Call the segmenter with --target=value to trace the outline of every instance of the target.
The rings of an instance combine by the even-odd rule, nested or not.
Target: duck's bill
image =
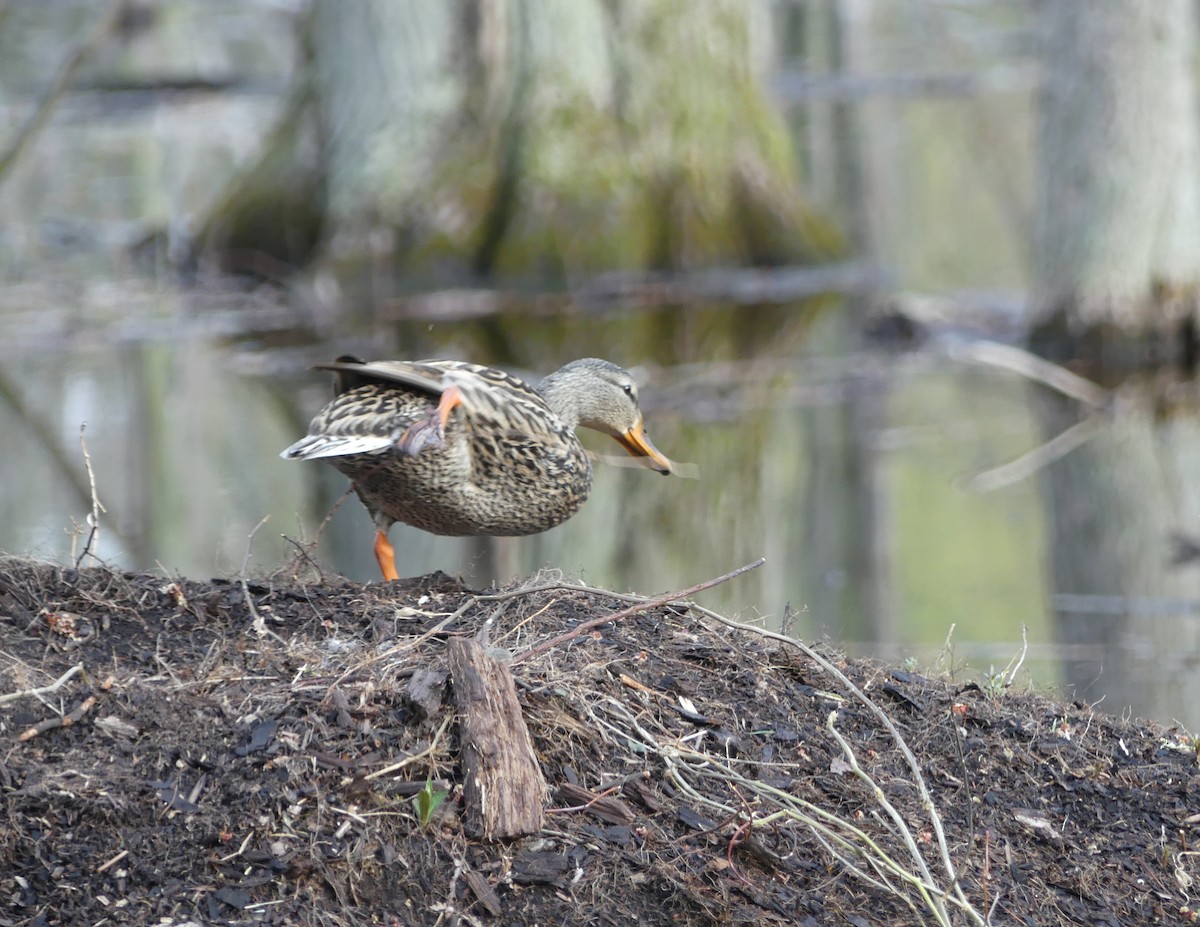
[[[642,465],[661,473],[666,474],[671,473],[673,468],[672,462],[654,447],[645,433],[643,424],[640,420],[631,429],[623,434],[613,436],[631,456],[637,458]]]

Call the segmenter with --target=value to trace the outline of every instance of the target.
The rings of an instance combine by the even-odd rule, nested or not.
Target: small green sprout
[[[428,828],[437,810],[449,794],[448,790],[433,787],[432,778],[428,777],[422,790],[413,797],[412,802],[422,828]]]

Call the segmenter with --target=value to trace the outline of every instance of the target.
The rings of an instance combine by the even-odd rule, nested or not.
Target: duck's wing
[[[376,434],[310,434],[291,445],[279,455],[284,459],[312,459],[382,453],[392,445],[393,441],[390,435]]]
[[[522,379],[495,368],[466,365],[454,365],[445,370],[443,377],[446,386],[455,386],[460,393],[467,420],[473,429],[481,429],[498,434],[511,431],[524,432],[532,428],[536,431],[554,426],[558,420],[538,392]]]
[[[316,364],[314,368],[334,371],[336,375],[335,384],[335,396],[368,384],[378,384],[405,387],[435,399],[440,396],[444,388],[443,376],[445,361],[381,361],[365,362],[351,355],[343,355],[332,362]]]
[[[335,393],[339,394],[369,383],[404,386],[438,399],[448,386],[455,385],[471,390],[473,394],[490,393],[494,404],[515,400],[545,406],[542,396],[524,379],[500,369],[461,361],[434,359],[407,361],[388,360],[367,362],[351,355],[343,355],[332,362],[316,364],[313,369],[329,369],[336,373]]]
[[[436,403],[444,388],[442,371],[434,364],[427,362],[379,361],[367,363],[351,355],[344,355],[331,362],[314,366],[336,372],[335,397],[313,418],[308,434],[282,452],[283,459],[314,459],[382,453],[390,449],[395,441],[398,425],[414,420],[427,407]]]
[[[397,447],[406,454],[416,455],[426,448],[444,446],[448,427],[453,427],[466,442],[472,458],[496,458],[496,467],[503,456],[502,446],[510,449],[570,441],[569,434],[539,393],[518,377],[493,368],[456,362],[438,361],[436,365],[442,370],[442,391],[438,402],[398,440]],[[452,415],[456,424],[451,425]]]
[[[497,438],[556,430],[557,421],[538,392],[524,380],[496,368],[450,360],[388,361],[365,362],[350,355],[314,367],[336,372],[335,399],[314,418],[308,434],[280,454],[286,459],[312,459],[384,452],[394,447],[400,433],[396,425],[404,421],[404,427],[425,417],[439,425],[419,442],[410,442],[409,454],[429,443],[442,443],[441,429],[450,410],[449,406],[438,420],[435,415],[447,390],[455,388],[452,407],[462,407],[465,427],[469,433],[483,432]],[[354,397],[343,395],[354,390]]]

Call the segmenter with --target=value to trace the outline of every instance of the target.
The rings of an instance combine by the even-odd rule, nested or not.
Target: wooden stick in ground
[[[89,518],[90,530],[83,549],[74,563],[77,570],[85,558],[91,553],[92,547],[98,536],[100,513],[107,511],[98,499],[95,478],[90,456],[84,437],[86,423],[82,423],[80,429],[80,443],[84,459],[90,492],[91,510]]]
[[[547,787],[525,726],[509,666],[488,656],[475,639],[453,638],[448,643],[450,669],[459,716],[464,770],[464,801],[468,811],[468,826],[485,839],[506,839],[532,834],[541,830]]]
[[[283,640],[267,627],[265,621],[257,609],[250,591],[246,573],[251,553],[253,539],[257,533],[270,518],[268,514],[261,519],[247,537],[247,542],[240,577],[240,583],[247,606],[253,620],[251,625],[260,638],[268,634],[278,640]]]
[[[571,630],[526,650],[514,657],[511,662],[515,665],[577,638],[599,626],[610,623],[674,602],[728,581],[765,563],[765,557],[713,579],[707,580],[681,591],[645,600],[621,611],[584,622]]]
[[[53,693],[63,686],[74,676],[84,670],[83,664],[77,664],[69,669],[54,682],[48,685],[0,695],[0,705],[28,696],[36,696]]]
[[[34,738],[47,731],[63,727],[67,727],[79,722],[83,717],[96,703],[98,698],[92,694],[85,699],[69,713],[61,717],[57,716],[45,720],[27,729],[16,739],[20,742],[25,742]]]

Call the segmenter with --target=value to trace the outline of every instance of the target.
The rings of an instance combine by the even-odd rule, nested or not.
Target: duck
[[[335,372],[334,398],[315,415],[305,436],[280,453],[287,460],[325,460],[348,477],[375,525],[374,553],[385,582],[399,578],[388,530],[397,522],[445,536],[522,536],[546,531],[573,516],[587,500],[594,480],[591,461],[575,430],[581,426],[612,436],[642,467],[670,475],[674,464],[650,442],[639,407],[637,385],[628,371],[606,359],[584,358],[572,361],[534,384],[500,369],[456,360],[364,360],[345,354],[334,361],[314,366]]]

